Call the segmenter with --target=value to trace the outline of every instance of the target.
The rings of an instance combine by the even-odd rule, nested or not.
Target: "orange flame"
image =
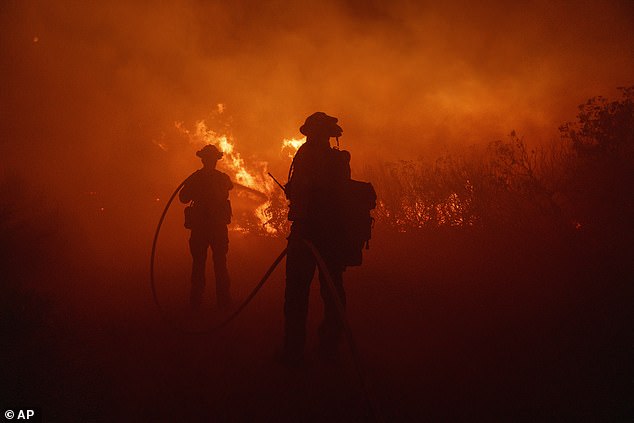
[[[306,137],[301,138],[297,138],[283,139],[281,150],[283,152],[287,152],[289,158],[293,158],[298,149],[306,142]]]
[[[198,148],[208,144],[216,145],[224,154],[224,159],[218,163],[219,167],[230,176],[232,180],[239,184],[264,194],[266,199],[260,199],[257,207],[250,208],[245,212],[250,216],[245,220],[241,215],[231,227],[234,232],[253,233],[274,236],[284,233],[286,199],[267,176],[268,170],[268,163],[255,160],[245,160],[238,150],[234,138],[229,134],[216,132],[208,127],[204,119],[195,122],[194,131],[187,130],[182,122],[176,122],[175,126],[182,132],[188,135],[190,142]],[[472,226],[477,223],[477,217],[472,213],[473,185],[467,180],[462,195],[456,192],[450,193],[445,199],[431,200],[423,196],[409,195],[396,199],[397,203],[389,205],[380,198],[377,202],[376,217],[402,232],[419,229],[431,225],[454,226]],[[290,158],[294,157],[299,148],[306,142],[306,137],[300,138],[286,138],[282,140],[280,152]],[[221,115],[225,110],[225,106],[218,103],[216,113]]]
[[[260,224],[245,226],[244,222],[237,222],[231,227],[234,231],[247,233],[251,231],[248,227],[253,227],[256,232],[272,235],[276,235],[278,230],[270,224],[271,218],[269,209],[272,203],[271,199],[275,192],[275,187],[273,183],[268,177],[268,163],[260,161],[251,161],[247,163],[236,147],[236,143],[231,135],[218,133],[208,127],[204,120],[200,120],[195,123],[195,129],[191,131],[185,127],[182,122],[175,122],[176,128],[188,135],[190,142],[198,147],[210,144],[214,145],[224,153],[224,158],[218,163],[219,167],[229,175],[233,181],[245,187],[255,190],[269,198],[252,211],[252,216]],[[218,104],[218,113],[223,113],[224,105]]]

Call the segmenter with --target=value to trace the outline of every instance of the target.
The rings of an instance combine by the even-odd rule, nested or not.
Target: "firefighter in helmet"
[[[200,307],[205,285],[205,266],[208,248],[211,246],[216,285],[216,299],[219,307],[226,307],[231,303],[230,288],[230,280],[227,267],[226,258],[229,243],[227,226],[231,220],[231,206],[229,200],[229,191],[234,187],[228,175],[216,169],[217,162],[223,157],[223,153],[214,145],[207,145],[195,154],[202,160],[203,167],[189,176],[179,194],[179,198],[182,203],[191,203],[185,212],[185,227],[191,229],[189,245],[193,261],[192,265],[190,302],[192,309],[196,310]]]
[[[286,364],[298,364],[302,359],[306,336],[306,322],[308,307],[309,289],[317,264],[315,257],[304,240],[310,241],[323,257],[340,301],[345,305],[345,295],[343,285],[344,262],[338,249],[344,227],[341,219],[342,195],[342,186],[350,178],[349,153],[330,146],[330,138],[340,136],[343,130],[337,123],[338,119],[320,111],[308,117],[299,130],[308,138],[294,156],[285,191],[290,204],[288,217],[292,222],[288,245],[284,310],[285,320],[284,343],[281,358]],[[343,329],[334,298],[326,283],[325,275],[320,269],[319,274],[321,296],[324,303],[324,318],[319,328],[319,354],[326,358],[335,358]]]

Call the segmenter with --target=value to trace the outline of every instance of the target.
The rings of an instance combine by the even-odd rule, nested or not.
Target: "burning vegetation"
[[[346,272],[351,322],[386,421],[487,420],[632,421],[634,257],[634,88],[612,89],[632,82],[634,41],[632,0],[561,2],[455,2],[377,1],[273,2],[174,0],[159,2],[86,2],[4,1],[1,9],[3,68],[0,212],[2,297],[7,403],[40,406],[47,420],[224,420],[243,421],[364,420],[352,410],[358,402],[345,371],[310,371],[311,382],[287,384],[268,363],[282,328],[283,272],[279,272],[230,330],[213,339],[169,336],[153,308],[147,282],[149,248],[158,219],[175,187],[201,165],[194,152],[210,142],[226,155],[217,165],[233,179],[229,266],[237,299],[243,298],[283,246],[288,231],[287,200],[268,172],[285,184],[292,157],[304,140],[296,131],[302,118],[319,109],[339,116],[345,128],[342,148],[351,151],[353,179],[372,182],[378,196],[372,244],[362,267]],[[165,303],[179,307],[189,286],[190,258],[182,204],[172,203],[157,248],[157,274]]]
[[[220,134],[208,128],[204,119],[196,122],[194,131],[188,130],[180,121],[175,124],[176,128],[186,134],[191,144],[198,148],[208,144],[216,145],[225,155],[218,165],[219,169],[228,174],[234,182],[235,192],[233,200],[234,214],[233,223],[230,228],[236,232],[247,233],[270,236],[282,236],[288,227],[285,217],[285,210],[286,204],[283,192],[272,179],[269,175],[268,162],[253,160],[246,162],[239,150],[236,142],[230,134]],[[305,140],[296,140],[292,139],[283,141],[281,149],[289,152],[288,166],[290,159]]]
[[[443,155],[434,161],[414,160],[367,163],[357,172],[358,178],[374,183],[379,199],[374,214],[377,224],[401,232],[441,227],[466,228],[488,227],[505,228],[529,227],[547,229],[559,226],[581,230],[592,218],[588,215],[590,206],[603,209],[628,197],[619,195],[604,202],[598,199],[612,191],[601,189],[601,184],[624,184],[632,164],[632,104],[634,92],[633,88],[622,88],[622,99],[610,102],[601,97],[593,98],[580,107],[579,120],[561,125],[561,140],[556,144],[532,148],[514,131],[506,139],[492,142],[485,147],[469,149],[467,153]],[[267,236],[286,236],[288,231],[287,204],[283,192],[269,176],[269,163],[245,157],[240,151],[240,146],[230,133],[219,133],[209,128],[204,120],[199,120],[191,131],[180,122],[175,125],[197,149],[205,144],[214,144],[226,154],[218,166],[238,184],[234,196],[234,216],[233,231]],[[288,168],[293,156],[306,138],[286,138],[278,145],[281,153],[277,168]]]

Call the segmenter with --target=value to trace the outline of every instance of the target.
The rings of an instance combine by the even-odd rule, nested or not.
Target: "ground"
[[[323,363],[313,352],[321,308],[316,279],[312,287],[307,358],[303,368],[287,369],[273,360],[282,338],[283,269],[281,265],[247,309],[228,327],[210,334],[183,334],[163,323],[153,303],[148,282],[148,256],[127,260],[67,260],[31,277],[60,288],[43,293],[35,289],[22,295],[29,304],[7,315],[3,367],[6,403],[41,407],[45,421],[469,421],[481,420],[508,421],[628,421],[634,417],[632,354],[634,350],[632,264],[606,246],[589,249],[592,240],[574,232],[569,238],[513,240],[504,234],[495,237],[475,231],[447,230],[403,235],[379,227],[360,268],[350,268],[345,275],[349,301],[348,317],[358,349],[367,389],[365,396],[346,347],[339,363]],[[230,258],[235,297],[243,299],[284,246],[284,240],[233,235]],[[175,260],[163,255],[156,271],[160,298],[168,306],[178,308],[179,295],[165,296],[170,290],[187,295],[187,257],[184,252]],[[215,311],[207,311],[206,318],[217,318]]]

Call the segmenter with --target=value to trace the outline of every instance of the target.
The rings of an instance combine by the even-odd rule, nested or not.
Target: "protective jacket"
[[[189,211],[190,216],[186,216],[186,225],[193,229],[198,227],[205,226],[210,223],[216,224],[218,223],[229,224],[231,221],[231,206],[229,200],[229,191],[234,187],[228,175],[215,169],[207,169],[203,168],[195,172],[188,178],[179,194],[180,201],[184,203],[193,202]]]
[[[310,229],[327,237],[336,243],[336,234],[341,232],[342,201],[344,182],[350,178],[349,156],[348,151],[340,151],[325,145],[313,144],[309,142],[301,146],[294,158],[286,190],[287,197],[290,201],[288,218],[302,227]]]

